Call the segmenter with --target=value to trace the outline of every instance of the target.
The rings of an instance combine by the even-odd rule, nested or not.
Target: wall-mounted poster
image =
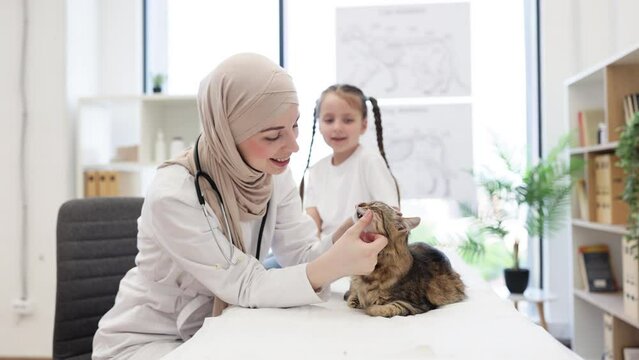
[[[448,96],[469,96],[471,91],[470,66],[470,11],[468,3],[439,3],[433,4],[367,7],[338,8],[336,15],[336,36],[337,80],[341,83],[349,83],[360,87],[368,94],[381,98]]]
[[[447,104],[441,105],[387,106],[381,108],[384,144],[388,162],[399,184],[402,199],[445,198],[471,204],[476,203],[476,188],[470,171],[473,167],[473,151],[471,109],[471,104]],[[374,118],[370,113],[367,131],[361,140],[364,145],[373,149],[377,148]]]

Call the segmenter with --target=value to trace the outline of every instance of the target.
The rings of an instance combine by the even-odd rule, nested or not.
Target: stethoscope
[[[225,269],[227,269],[232,265],[236,265],[238,261],[233,262],[233,256],[235,247],[232,240],[233,239],[231,230],[229,224],[227,211],[219,190],[214,181],[209,175],[201,170],[198,151],[198,146],[201,134],[196,141],[194,149],[194,158],[196,169],[195,180],[194,180],[197,198],[212,235],[219,250],[225,259],[228,265]],[[199,180],[200,176],[203,178],[209,183],[215,194],[221,209],[224,218],[224,222],[226,233],[229,237],[228,246],[229,247],[228,256],[224,252],[209,220],[211,216],[206,208],[206,203],[200,187]],[[270,203],[270,200],[267,204],[265,213],[262,219],[258,235],[256,254],[256,258],[259,260],[262,237]]]

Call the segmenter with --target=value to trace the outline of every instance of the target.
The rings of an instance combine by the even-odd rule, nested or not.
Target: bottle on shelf
[[[155,145],[155,148],[154,161],[158,163],[161,162],[165,161],[167,159],[166,152],[166,145],[164,137],[162,130],[159,130],[157,134]]]
[[[608,132],[607,127],[605,123],[599,123],[598,126],[598,130],[597,134],[598,138],[598,144],[604,144],[608,142]]]
[[[170,145],[170,157],[171,159],[176,157],[183,152],[185,148],[185,144],[181,136],[176,136],[172,138]]]

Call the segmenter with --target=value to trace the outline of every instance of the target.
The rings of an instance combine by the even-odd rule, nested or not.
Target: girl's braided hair
[[[360,88],[347,84],[336,84],[329,87],[322,92],[320,97],[317,101],[313,113],[313,119],[312,134],[307,161],[302,177],[300,185],[300,195],[303,201],[304,191],[304,176],[309,167],[310,163],[315,133],[316,133],[317,119],[319,115],[319,110],[324,99],[329,93],[334,93],[342,98],[352,106],[360,109],[363,118],[367,118],[367,110],[366,101],[370,101],[375,121],[376,138],[379,151],[395,183],[398,201],[398,205],[400,201],[400,194],[397,181],[390,168],[387,160],[383,143],[383,130],[380,110],[376,99],[372,97],[366,97]]]

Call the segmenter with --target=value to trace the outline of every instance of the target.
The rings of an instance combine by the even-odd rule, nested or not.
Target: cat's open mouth
[[[374,223],[375,219],[364,229],[364,231],[360,235],[360,240],[367,242],[372,242],[375,238],[375,234],[380,232],[376,230]],[[363,215],[369,210],[360,206],[357,206],[353,221],[355,222],[363,216]]]
[[[375,239],[375,234],[370,232],[365,232],[365,231],[360,233],[360,239],[365,242],[369,243],[374,241]]]

